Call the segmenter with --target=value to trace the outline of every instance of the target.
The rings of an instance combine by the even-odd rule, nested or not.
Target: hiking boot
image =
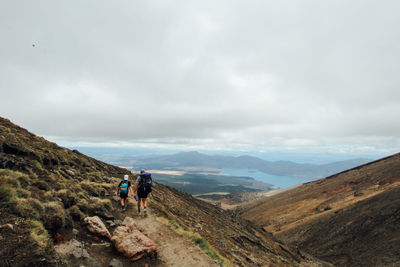
[[[123,213],[126,209],[126,207],[124,206],[122,206],[122,211]]]
[[[144,214],[147,214],[147,208],[145,206],[143,209]]]
[[[141,211],[139,209],[138,211],[138,215],[141,215]]]

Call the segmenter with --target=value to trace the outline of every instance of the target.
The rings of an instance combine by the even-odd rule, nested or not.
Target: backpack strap
[[[144,175],[140,175],[140,177],[138,185],[139,188],[143,187],[145,180],[143,176]]]

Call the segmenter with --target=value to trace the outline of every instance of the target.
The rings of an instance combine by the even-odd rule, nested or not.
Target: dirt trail
[[[191,266],[202,267],[219,266],[208,256],[196,245],[185,237],[178,234],[168,227],[157,220],[155,215],[151,214],[151,211],[147,211],[147,215],[138,216],[136,212],[132,212],[132,208],[126,211],[125,215],[133,218],[141,231],[156,243],[158,254],[158,260],[160,260],[162,264],[158,266],[177,266],[182,267]]]

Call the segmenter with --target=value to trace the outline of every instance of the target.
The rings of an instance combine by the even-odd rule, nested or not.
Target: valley
[[[0,248],[0,259],[9,266],[29,265],[40,266],[73,266],[84,262],[89,266],[106,265],[114,259],[125,265],[142,266],[147,263],[156,266],[166,266],[170,263],[189,262],[199,258],[204,266],[213,262],[218,266],[393,266],[400,264],[400,197],[400,154],[389,156],[324,178],[277,190],[273,186],[249,177],[185,172],[174,169],[153,171],[155,179],[152,193],[148,205],[151,214],[145,219],[135,214],[135,202],[131,198],[127,213],[121,213],[119,197],[115,196],[115,188],[125,173],[129,173],[134,181],[137,175],[124,168],[116,167],[87,156],[78,151],[66,149],[33,134],[0,117],[0,237],[7,245]],[[116,250],[110,239],[89,232],[86,220],[95,216],[105,222],[107,231],[114,234],[128,217],[134,222],[139,232],[147,235],[158,243],[159,258],[144,254],[138,259],[128,259]],[[79,259],[59,247],[74,245],[86,252]],[[188,249],[187,253],[172,254],[174,249]],[[155,232],[146,225],[152,225],[160,231]]]
[[[128,149],[119,149],[95,147],[74,147],[91,156],[117,166],[133,166],[136,172],[142,169],[152,169],[160,171],[178,171],[203,174],[218,174],[227,170],[242,170],[252,172],[256,171],[275,176],[284,176],[296,178],[313,179],[322,178],[371,161],[371,159],[365,158],[356,158],[320,164],[304,163],[299,163],[290,161],[283,159],[275,161],[271,161],[248,155],[233,156],[227,155],[204,154],[196,151],[182,152],[171,154],[160,155],[153,152],[144,156],[137,156]]]
[[[369,161],[362,158],[342,161],[325,164],[301,164],[288,161],[268,161],[252,156],[236,156],[210,155],[194,151],[190,152],[183,152],[167,155],[160,155],[150,154],[140,157],[130,154],[129,149],[123,150],[107,150],[103,148],[88,148],[82,147],[83,151],[87,151],[91,155],[121,166],[132,166],[127,168],[132,171],[138,173],[140,169],[146,169],[153,173],[153,178],[161,183],[183,191],[221,207],[231,209],[240,204],[263,197],[268,191],[287,188],[314,180],[318,177],[347,169]]]

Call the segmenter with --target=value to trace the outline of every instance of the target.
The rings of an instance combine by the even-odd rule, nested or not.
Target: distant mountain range
[[[135,168],[167,170],[195,170],[199,171],[202,169],[206,170],[241,169],[251,169],[258,170],[262,172],[274,175],[287,176],[303,178],[317,178],[324,177],[355,167],[367,163],[371,159],[359,158],[319,165],[315,164],[302,164],[289,161],[269,161],[251,156],[240,156],[236,157],[232,156],[212,155],[208,155],[194,151],[190,152],[183,152],[171,155],[166,155],[137,159],[135,163]]]

